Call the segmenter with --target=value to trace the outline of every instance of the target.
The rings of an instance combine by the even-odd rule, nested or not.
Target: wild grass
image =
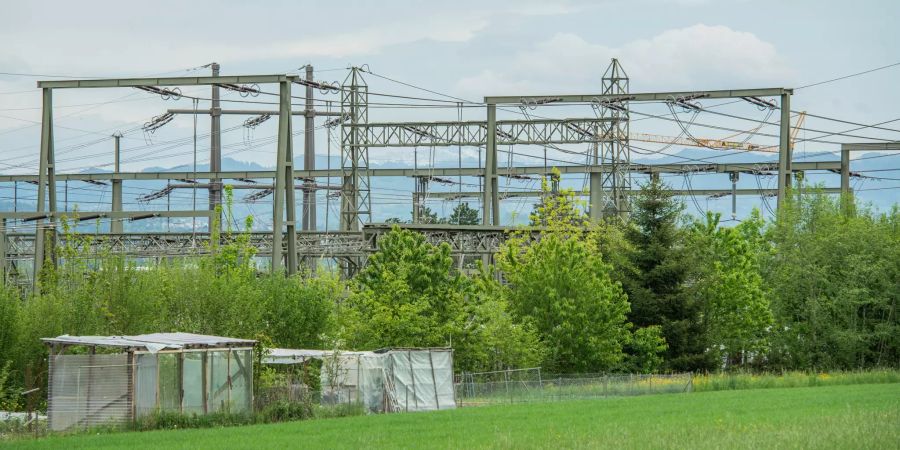
[[[900,440],[900,384],[868,384],[809,388],[741,390],[556,402],[469,408],[439,412],[380,415],[238,427],[72,436],[12,442],[12,448],[280,448],[301,446],[307,448],[759,448],[894,448]]]
[[[780,388],[807,387],[863,384],[900,383],[900,370],[892,369],[874,369],[862,371],[837,371],[814,373],[795,371],[776,373],[725,373],[693,375],[693,390],[697,392],[726,390]]]

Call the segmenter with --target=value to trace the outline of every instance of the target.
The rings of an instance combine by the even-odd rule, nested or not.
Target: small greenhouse
[[[304,364],[313,358],[323,361],[320,373],[322,404],[359,403],[372,412],[428,411],[455,408],[452,349],[443,348],[431,349],[390,349],[374,351],[343,351],[335,352],[319,350],[274,349],[262,359],[265,364]]]
[[[143,415],[161,411],[203,414],[224,410],[239,412],[252,411],[253,399],[252,368],[254,340],[182,333],[156,333],[133,336],[63,336],[41,339],[50,347],[49,362],[48,413],[49,429],[56,431],[131,421]]]

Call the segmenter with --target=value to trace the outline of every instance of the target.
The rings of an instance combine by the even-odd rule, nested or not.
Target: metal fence
[[[539,368],[461,374],[456,383],[456,395],[458,407],[510,403],[544,402],[564,400],[688,392],[692,390],[692,373],[668,374],[640,374],[618,375],[584,374],[550,375],[542,374]]]

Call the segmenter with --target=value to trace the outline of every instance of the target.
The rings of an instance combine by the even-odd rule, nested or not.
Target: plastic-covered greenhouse
[[[253,348],[257,341],[186,333],[156,333],[133,336],[63,336],[41,339],[50,346],[49,367],[48,415],[50,429],[56,431],[131,421],[140,416],[158,411],[172,411],[201,414],[224,410],[239,412],[252,410],[253,400],[252,372]],[[83,349],[78,353],[71,350],[73,346]]]
[[[323,403],[331,404],[346,403],[360,403],[373,412],[426,411],[456,408],[454,391],[452,350],[444,348],[426,349],[390,349],[374,351],[348,351],[334,352],[319,350],[274,349],[262,359],[265,364],[303,364],[312,359],[319,359],[323,361],[320,377]]]

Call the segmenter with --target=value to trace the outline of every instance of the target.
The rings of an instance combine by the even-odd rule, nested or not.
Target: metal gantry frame
[[[47,233],[53,234],[56,227],[57,212],[56,191],[56,178],[53,133],[53,91],[57,89],[186,86],[218,86],[224,84],[279,84],[279,118],[278,147],[276,164],[275,201],[273,207],[273,233],[272,270],[282,269],[283,250],[280,244],[286,229],[288,236],[287,272],[292,273],[296,270],[296,214],[294,204],[293,169],[291,123],[291,85],[299,77],[287,75],[243,75],[238,76],[180,77],[166,77],[39,81],[38,86],[42,91],[42,124],[37,197],[37,216],[48,210],[49,227],[44,227],[44,218],[37,218],[34,250],[34,287],[37,288],[38,275],[46,257],[53,256],[52,243],[50,252],[45,251]],[[162,217],[172,217],[172,211],[153,213]],[[209,215],[208,211],[190,211],[194,215]],[[210,179],[212,186],[219,177],[214,177]],[[215,103],[211,113],[216,116]]]
[[[35,275],[47,255],[46,244],[61,214],[57,212],[56,180],[112,180],[114,203],[112,212],[84,212],[98,217],[144,218],[149,212],[121,211],[121,185],[123,180],[177,179],[208,180],[211,211],[220,201],[213,192],[225,180],[274,179],[273,227],[270,248],[272,269],[292,273],[298,268],[298,257],[311,254],[300,246],[321,246],[324,238],[315,232],[315,191],[322,188],[314,182],[319,178],[341,178],[341,232],[358,234],[371,219],[370,176],[420,177],[469,176],[484,177],[482,192],[432,193],[434,197],[482,196],[484,230],[466,229],[463,233],[477,233],[500,225],[500,192],[497,178],[547,174],[547,166],[517,166],[497,169],[498,145],[593,143],[592,164],[556,167],[563,173],[590,174],[590,217],[600,218],[605,211],[627,214],[631,173],[661,174],[712,171],[733,174],[731,195],[769,195],[768,190],[736,189],[736,173],[778,173],[777,197],[780,205],[790,189],[792,170],[828,170],[841,173],[841,192],[849,192],[849,150],[842,149],[841,162],[792,162],[790,152],[790,88],[634,93],[629,92],[628,77],[615,60],[603,78],[603,88],[600,94],[567,95],[485,96],[486,121],[404,122],[369,123],[368,108],[368,88],[358,68],[352,68],[341,89],[341,112],[316,112],[312,105],[312,67],[307,67],[305,80],[293,75],[267,75],[42,81],[37,84],[44,91],[39,175],[0,175],[0,181],[36,181],[39,187],[37,212],[0,213],[0,218],[29,219],[37,222],[33,246]],[[52,97],[54,89],[211,85],[214,90],[225,84],[279,84],[278,110],[223,110],[216,103],[207,111],[173,109],[170,113],[211,114],[213,131],[221,114],[279,114],[275,171],[223,171],[218,166],[207,172],[161,173],[129,173],[118,170],[118,137],[116,141],[116,167],[112,174],[56,174],[54,159]],[[781,116],[778,164],[671,164],[651,165],[631,164],[628,140],[628,109],[631,102],[663,102],[684,99],[722,99],[745,97],[781,97]],[[454,146],[484,146],[487,151],[482,168],[374,169],[368,165],[368,148],[381,147]],[[315,168],[313,121],[316,115],[337,117],[333,122],[341,124],[341,168],[329,170]],[[592,118],[505,120],[497,119],[497,105],[537,108],[547,103],[593,105],[599,114]],[[294,169],[291,115],[305,115],[304,169]],[[298,235],[294,196],[294,179],[305,179],[303,189],[303,233],[318,244]],[[295,83],[306,85],[306,102],[304,111],[292,111],[291,86]],[[162,211],[150,213],[158,217],[211,216],[209,211]],[[503,196],[533,196],[531,192],[512,192]],[[211,143],[211,157],[221,144]],[[870,144],[860,144],[860,149],[872,149]],[[722,190],[704,190],[718,195]],[[121,226],[110,231],[121,233]]]
[[[779,135],[780,139],[778,173],[778,203],[782,204],[791,184],[790,127],[790,100],[793,90],[785,88],[766,88],[760,89],[634,93],[612,93],[565,95],[497,96],[484,97],[484,102],[487,106],[488,130],[497,130],[496,110],[498,105],[589,104],[620,112],[617,123],[627,118],[628,105],[632,102],[656,102],[677,101],[681,99],[727,99],[749,97],[780,97],[782,110]],[[630,171],[630,160],[626,134],[624,139],[619,135],[617,143],[606,151],[611,161],[610,172],[606,172],[609,181],[605,184],[596,179],[591,185],[614,190],[612,200],[618,214],[628,211],[624,201],[615,199],[626,197],[615,193],[615,189],[629,184],[626,176],[615,174]],[[499,224],[499,197],[496,171],[497,141],[489,131],[486,150],[485,187],[483,195],[484,223]],[[611,72],[618,64],[611,66],[608,84],[610,93],[628,89],[624,72]],[[592,217],[598,217],[597,211],[603,211],[604,205],[603,191],[592,190],[590,205]]]

